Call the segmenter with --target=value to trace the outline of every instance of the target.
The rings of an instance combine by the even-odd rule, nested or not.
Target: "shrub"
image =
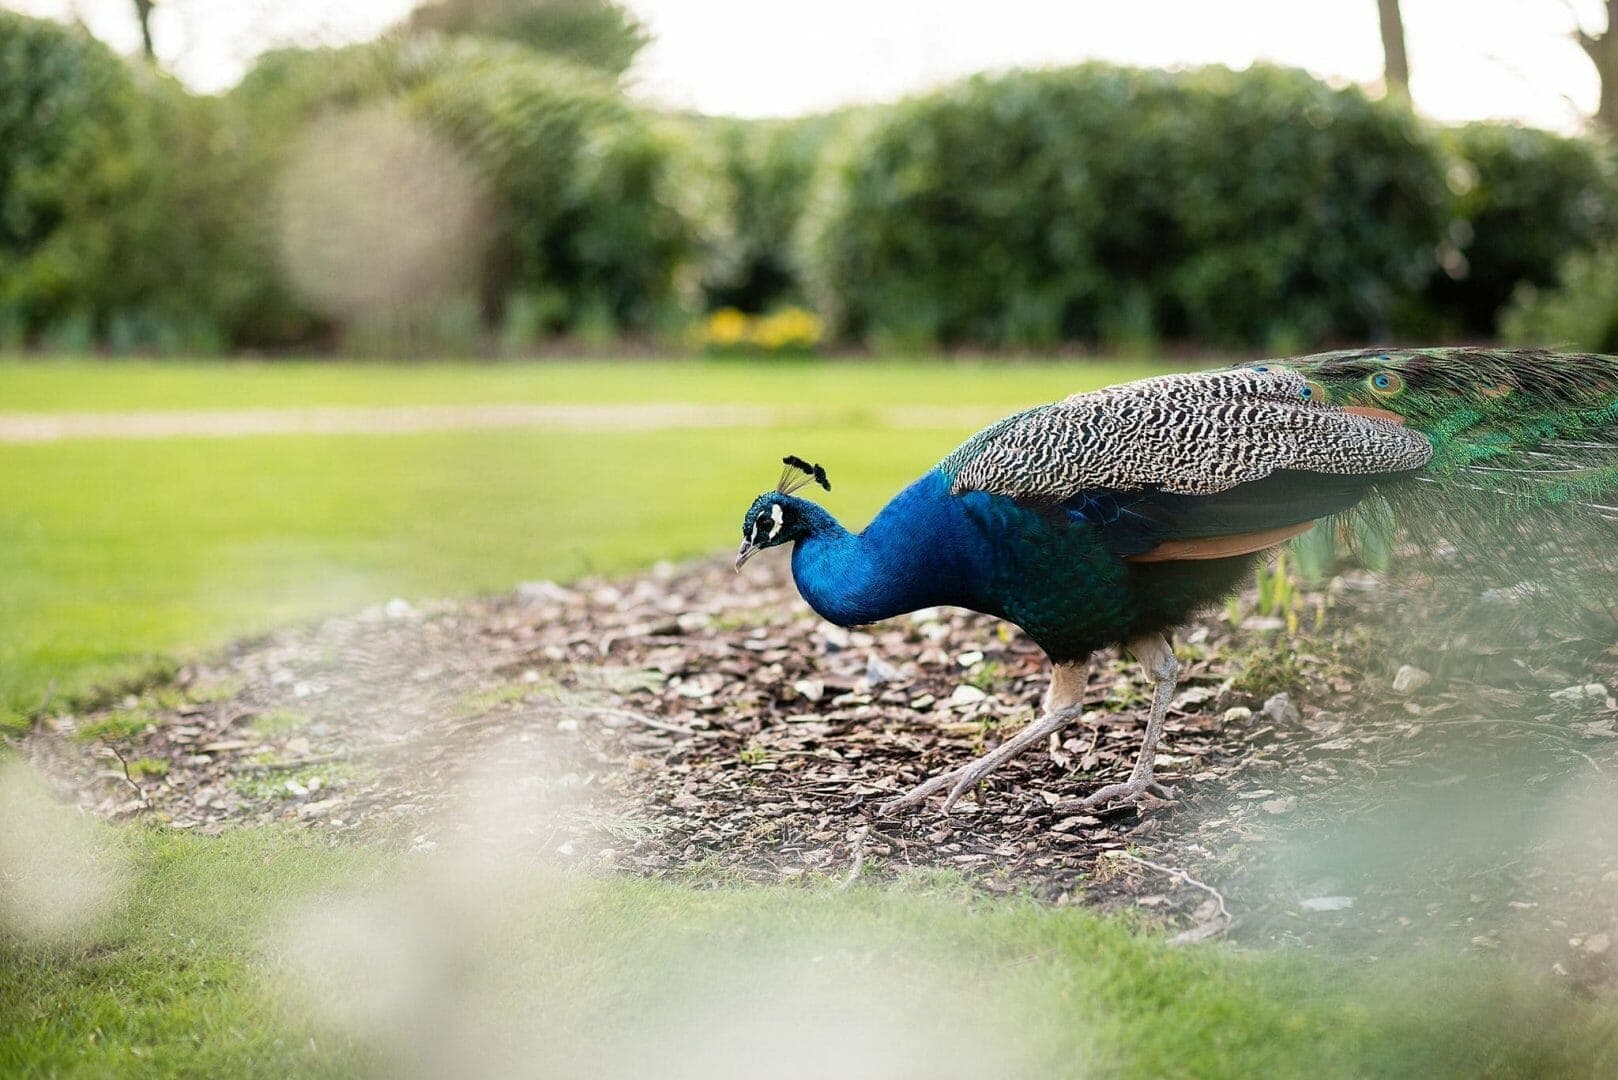
[[[621,75],[650,40],[649,32],[629,10],[611,0],[430,0],[413,11],[406,25],[411,32],[437,32],[454,35],[473,35],[510,40],[615,77]]]
[[[235,200],[235,174],[219,143],[213,102],[192,97],[171,80],[126,64],[80,30],[0,12],[0,199],[0,337],[15,344],[29,341],[82,351],[102,341],[118,349],[213,350],[222,346],[253,269],[233,244],[233,223],[243,209]]]
[[[1618,353],[1618,246],[1609,246],[1598,251],[1577,253],[1565,259],[1556,287],[1520,286],[1500,320],[1502,337],[1520,345],[1570,348],[1593,352]]]
[[[500,205],[499,244],[485,286],[498,301],[515,294],[544,298],[551,330],[576,329],[604,321],[620,329],[641,330],[670,326],[695,303],[696,271],[708,227],[704,220],[712,201],[678,134],[630,107],[608,81],[558,61],[542,61],[523,49],[462,41],[442,46],[445,57],[455,60],[412,90],[410,106],[465,153],[486,178]]]
[[[1618,228],[1618,184],[1609,150],[1596,142],[1503,123],[1473,123],[1443,132],[1443,143],[1450,156],[1449,177],[1454,196],[1449,243],[1428,292],[1428,301],[1451,335],[1494,336],[1498,316],[1520,284],[1542,287],[1553,283],[1564,260],[1572,253],[1587,251],[1612,238]]]
[[[726,232],[705,271],[704,286],[709,308],[733,307],[754,314],[780,304],[802,303],[804,296],[794,241],[814,177],[826,148],[845,136],[859,112],[849,111],[791,119],[749,120],[704,117],[695,126],[694,137],[708,144],[713,160],[709,166],[721,173]]]
[[[594,337],[678,326],[696,305],[697,268],[712,229],[709,207],[717,203],[679,132],[630,107],[610,79],[514,44],[466,39],[409,38],[349,49],[275,54],[234,93],[241,122],[260,133],[262,170],[273,175],[285,170],[296,133],[318,116],[392,99],[470,163],[489,194],[492,242],[477,287],[486,323],[502,326],[504,343],[516,348],[546,333],[566,331]]]
[[[813,297],[841,332],[910,344],[971,342],[1041,347],[1063,339],[1100,340],[1151,333],[1217,344],[1290,348],[1335,337],[1380,335],[1392,324],[1401,295],[1420,288],[1431,274],[1444,223],[1443,176],[1431,141],[1407,110],[1348,90],[1334,90],[1301,72],[1262,67],[1239,73],[1213,68],[1181,74],[1092,66],[976,78],[874,116],[863,136],[823,172],[804,221],[804,258]]]

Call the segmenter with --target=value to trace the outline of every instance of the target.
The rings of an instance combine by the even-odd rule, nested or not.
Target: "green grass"
[[[126,899],[79,938],[46,944],[0,938],[0,1075],[480,1075],[633,1076],[774,1075],[894,1076],[1470,1076],[1607,1075],[1616,1066],[1614,1012],[1485,960],[1417,968],[1401,960],[1368,969],[1284,954],[1241,954],[1222,946],[1180,950],[1117,921],[1013,898],[988,902],[946,877],[919,877],[899,886],[695,890],[642,881],[582,881],[328,848],[293,830],[254,828],[210,839],[141,827],[100,830],[101,847],[131,875]]]
[[[1054,362],[991,360],[683,362],[656,360],[524,362],[431,362],[395,365],[346,361],[151,361],[117,360],[0,361],[0,411],[98,411],[214,408],[646,401],[824,406],[835,409],[914,404],[1014,407],[1049,400],[1083,389],[1185,367],[1134,361],[1076,359]]]
[[[975,897],[947,878],[883,888],[695,889],[639,881],[490,876],[489,865],[333,847],[298,829],[251,829],[209,838],[137,825],[93,828],[97,844],[130,878],[125,898],[71,941],[26,941],[4,926],[10,866],[0,859],[0,1075],[266,1076],[383,1074],[726,1075],[763,1056],[813,1075],[1107,1076],[1112,1075],[1599,1075],[1614,1070],[1614,1011],[1524,978],[1486,957],[1352,969],[1338,961],[1216,948],[1181,949],[1082,911]],[[836,488],[827,505],[856,524],[967,432],[879,430],[868,419],[872,403],[979,404],[1003,409],[1153,370],[1082,364],[925,367],[904,364],[226,365],[84,363],[0,364],[0,411],[517,401],[679,400],[814,404],[829,418],[814,428],[581,435],[542,431],[0,445],[0,714],[129,677],[131,690],[173,669],[169,656],[294,620],[383,600],[505,589],[521,579],[629,571],[655,560],[729,549],[751,496],[773,483],[781,453],[799,452],[827,464]],[[351,917],[324,970],[292,965],[287,927],[312,928],[346,910]],[[260,717],[266,731],[291,730],[298,716]]]
[[[91,440],[0,447],[0,693],[0,724],[97,685],[141,677],[159,657],[319,614],[351,610],[398,596],[423,598],[505,589],[522,580],[624,572],[660,558],[682,558],[731,547],[752,496],[773,484],[782,453],[802,453],[826,464],[837,488],[825,503],[850,522],[862,522],[896,489],[944,455],[970,428],[891,431],[861,418],[874,401],[1017,405],[1155,370],[1099,364],[924,367],[898,363],[743,365],[710,363],[518,364],[390,366],[353,363],[161,364],[121,362],[0,363],[0,408],[36,409],[537,400],[640,401],[665,399],[811,404],[829,415],[825,424],[795,429],[564,433],[530,430],[367,436],[273,436],[229,439]]]

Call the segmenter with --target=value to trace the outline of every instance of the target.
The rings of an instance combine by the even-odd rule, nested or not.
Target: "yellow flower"
[[[727,307],[716,311],[708,318],[705,335],[709,344],[722,347],[731,347],[739,345],[748,339],[751,321],[748,316],[735,308]]]
[[[798,350],[809,350],[820,342],[823,332],[823,324],[819,317],[800,307],[793,306],[781,309],[754,321],[750,339],[756,346],[767,351]]]

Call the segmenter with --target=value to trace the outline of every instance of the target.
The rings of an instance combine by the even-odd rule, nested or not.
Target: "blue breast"
[[[835,526],[798,542],[793,554],[793,573],[800,591],[818,614],[841,625],[858,625],[929,606],[961,606],[1012,620],[1039,636],[1038,628],[1068,623],[1095,601],[1094,591],[1122,575],[1122,565],[1101,547],[1089,522],[1062,510],[1028,507],[1001,496],[976,492],[954,497],[947,476],[933,469],[901,492],[857,536]]]

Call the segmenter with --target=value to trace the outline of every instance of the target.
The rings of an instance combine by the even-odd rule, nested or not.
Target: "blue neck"
[[[810,532],[796,542],[792,557],[793,576],[800,592],[814,610],[829,621],[846,627],[869,623],[922,608],[943,605],[986,609],[969,584],[983,579],[978,566],[988,555],[981,533],[963,514],[963,500],[949,497],[947,477],[932,470],[896,496],[859,535],[850,533],[816,503],[799,504]]]

